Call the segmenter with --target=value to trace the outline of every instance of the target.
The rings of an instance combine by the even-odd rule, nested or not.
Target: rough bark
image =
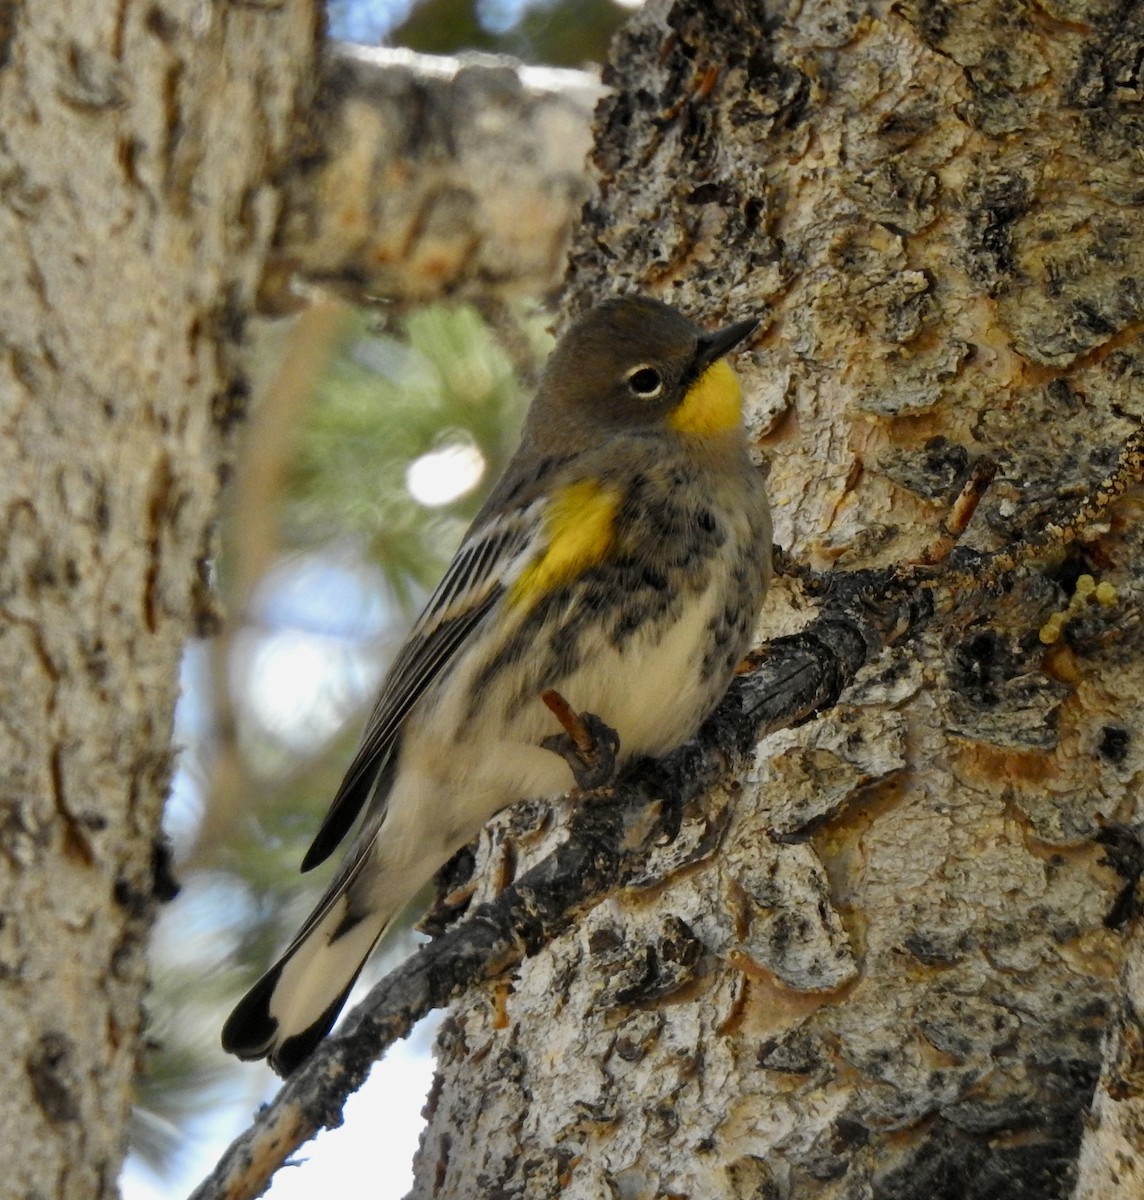
[[[170,739],[181,646],[212,619],[205,576],[228,431],[242,412],[245,392],[237,351],[278,215],[280,176],[297,109],[305,101],[318,23],[311,0],[205,6],[173,0],[37,3],[0,2],[0,499],[6,538],[0,573],[0,927],[0,1022],[7,1045],[0,1074],[0,1127],[5,1195],[83,1200],[115,1194],[141,1038],[146,939],[157,899],[167,885],[156,838],[172,760]]]
[[[1126,961],[1105,1039],[1102,1073],[1086,1128],[1078,1164],[1078,1180],[1074,1200],[1116,1200],[1144,1195],[1144,1040],[1140,1011],[1144,988],[1144,930],[1138,925],[1126,950]]]
[[[324,58],[322,85],[292,184],[277,247],[276,278],[284,289],[297,273],[357,300],[380,297],[409,303],[448,298],[488,301],[547,295],[559,286],[573,223],[588,192],[585,158],[591,146],[591,111],[604,89],[587,72],[528,67],[484,54],[455,59],[414,54],[410,51],[333,45]]]
[[[870,665],[837,707],[801,728],[763,739],[749,768],[721,794],[733,810],[717,854],[604,903],[516,973],[511,989],[491,987],[456,1005],[446,1024],[413,1195],[420,1197],[928,1197],[1048,1200],[1073,1194],[1085,1121],[1107,1044],[1110,1062],[1096,1122],[1141,1101],[1138,1034],[1124,934],[1105,925],[1123,886],[1095,838],[1104,820],[1140,820],[1143,537],[1128,507],[1088,540],[1000,589],[967,591],[942,629]],[[964,540],[968,552],[996,550],[1066,513],[1102,476],[1144,410],[1144,226],[1140,63],[1144,8],[1095,0],[756,5],[721,0],[646,8],[621,41],[598,129],[596,190],[573,248],[570,307],[628,288],[653,291],[712,321],[763,311],[768,329],[743,366],[753,432],[768,460],[778,539],[797,560],[836,570],[885,565],[920,553],[972,463],[987,454],[1002,466]],[[527,838],[506,818],[486,835],[486,889],[530,868],[552,845],[545,821]],[[802,624],[815,605],[794,576],[777,582],[762,627],[768,637]],[[1097,1145],[1086,1148],[1085,1178],[1139,1169],[1140,1137],[1129,1120],[1114,1141],[1119,1164]],[[1114,1005],[1128,1036],[1102,1036]],[[1085,573],[1109,586],[1085,600]]]

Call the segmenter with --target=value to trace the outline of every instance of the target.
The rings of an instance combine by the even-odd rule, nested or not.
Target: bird
[[[762,474],[750,459],[739,380],[724,358],[756,331],[758,319],[740,320],[711,332],[659,299],[639,295],[608,298],[570,324],[545,363],[514,455],[474,520],[383,681],[354,758],[301,865],[310,871],[348,838],[348,848],[328,887],[278,961],[248,991],[223,1026],[222,1047],[242,1059],[267,1058],[279,1075],[290,1075],[330,1031],[359,973],[396,914],[495,813],[515,801],[560,796],[575,784],[569,760],[545,746],[562,728],[542,696],[553,691],[576,712],[590,714],[617,735],[616,767],[634,758],[663,756],[690,738],[719,702],[748,649],[771,573],[772,530]]]

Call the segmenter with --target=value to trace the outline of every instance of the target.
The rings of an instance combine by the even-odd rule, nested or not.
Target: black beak
[[[695,361],[696,370],[700,372],[725,355],[757,329],[760,323],[759,319],[753,318],[735,323],[713,332],[700,334]]]

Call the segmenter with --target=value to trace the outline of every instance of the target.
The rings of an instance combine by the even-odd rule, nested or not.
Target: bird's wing
[[[538,501],[525,509],[494,517],[469,532],[391,667],[365,729],[360,746],[312,844],[301,863],[304,872],[324,861],[348,832],[366,802],[376,793],[385,797],[395,765],[397,739],[402,722],[421,695],[455,657],[529,557],[530,545],[538,541],[544,504]]]

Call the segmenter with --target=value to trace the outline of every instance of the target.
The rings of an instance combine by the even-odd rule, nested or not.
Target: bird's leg
[[[558,720],[565,732],[545,738],[541,745],[565,759],[572,771],[578,788],[583,791],[601,787],[612,779],[615,769],[619,740],[617,733],[592,713],[577,713],[555,689],[548,689],[540,695],[542,701]]]

